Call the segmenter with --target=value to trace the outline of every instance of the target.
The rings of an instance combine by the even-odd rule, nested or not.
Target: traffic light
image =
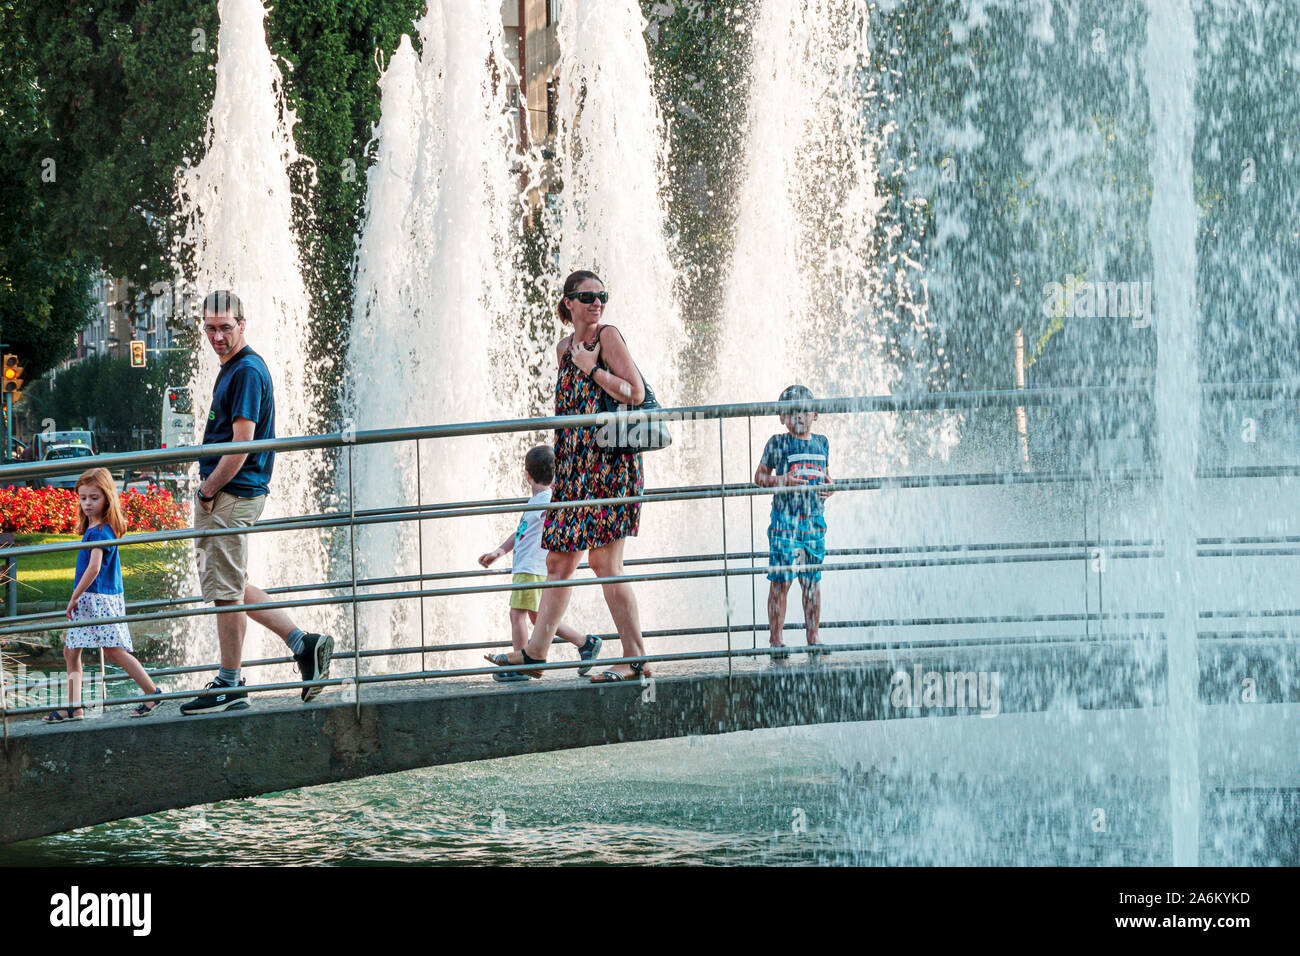
[[[146,366],[145,349],[146,343],[142,340],[131,340],[130,345],[131,367],[136,368],[142,368]]]
[[[12,353],[4,354],[3,367],[3,392],[9,394],[20,392],[23,384],[23,367],[19,363],[18,356]]]

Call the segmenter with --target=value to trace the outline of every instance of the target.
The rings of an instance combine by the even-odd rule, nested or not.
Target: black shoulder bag
[[[607,455],[630,454],[667,448],[673,441],[665,420],[650,420],[642,413],[660,410],[662,406],[657,400],[651,387],[637,368],[637,374],[641,376],[644,389],[644,400],[639,405],[633,406],[621,404],[600,387],[600,411],[615,414],[615,418],[601,427],[597,435],[597,443]],[[598,367],[612,373],[602,356],[598,361]]]

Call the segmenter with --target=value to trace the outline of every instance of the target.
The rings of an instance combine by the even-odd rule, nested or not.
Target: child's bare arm
[[[833,485],[834,483],[827,468],[825,472],[825,479],[824,484],[819,485],[817,490],[820,497],[823,501],[835,492]]]
[[[483,567],[488,567],[496,560],[513,550],[515,542],[515,535],[512,533],[493,551],[481,555],[478,560]]]
[[[792,486],[805,484],[806,480],[798,476],[790,475],[776,475],[771,467],[760,464],[757,468],[753,479],[755,484],[761,487],[771,487]]]
[[[98,575],[102,565],[104,549],[100,548],[90,549],[90,554],[86,570],[76,584],[66,610],[68,616],[70,620],[80,596],[93,584]]]

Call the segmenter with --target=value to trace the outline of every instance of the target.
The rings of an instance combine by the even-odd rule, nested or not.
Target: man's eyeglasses
[[[589,291],[581,291],[573,294],[567,297],[576,300],[583,304],[589,305],[596,301],[598,301],[603,304],[607,303],[609,296],[608,291],[601,291],[597,292]]]
[[[235,325],[224,325],[216,327],[205,324],[204,329],[205,334],[210,337],[217,334],[230,335],[239,327]]]

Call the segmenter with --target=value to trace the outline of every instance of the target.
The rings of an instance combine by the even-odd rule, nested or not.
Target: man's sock
[[[306,635],[300,628],[295,627],[284,639],[291,652],[294,656],[298,656],[303,653],[305,646],[304,639]]]
[[[218,679],[223,683],[229,686],[237,686],[240,678],[240,668],[227,668],[219,667]]]

